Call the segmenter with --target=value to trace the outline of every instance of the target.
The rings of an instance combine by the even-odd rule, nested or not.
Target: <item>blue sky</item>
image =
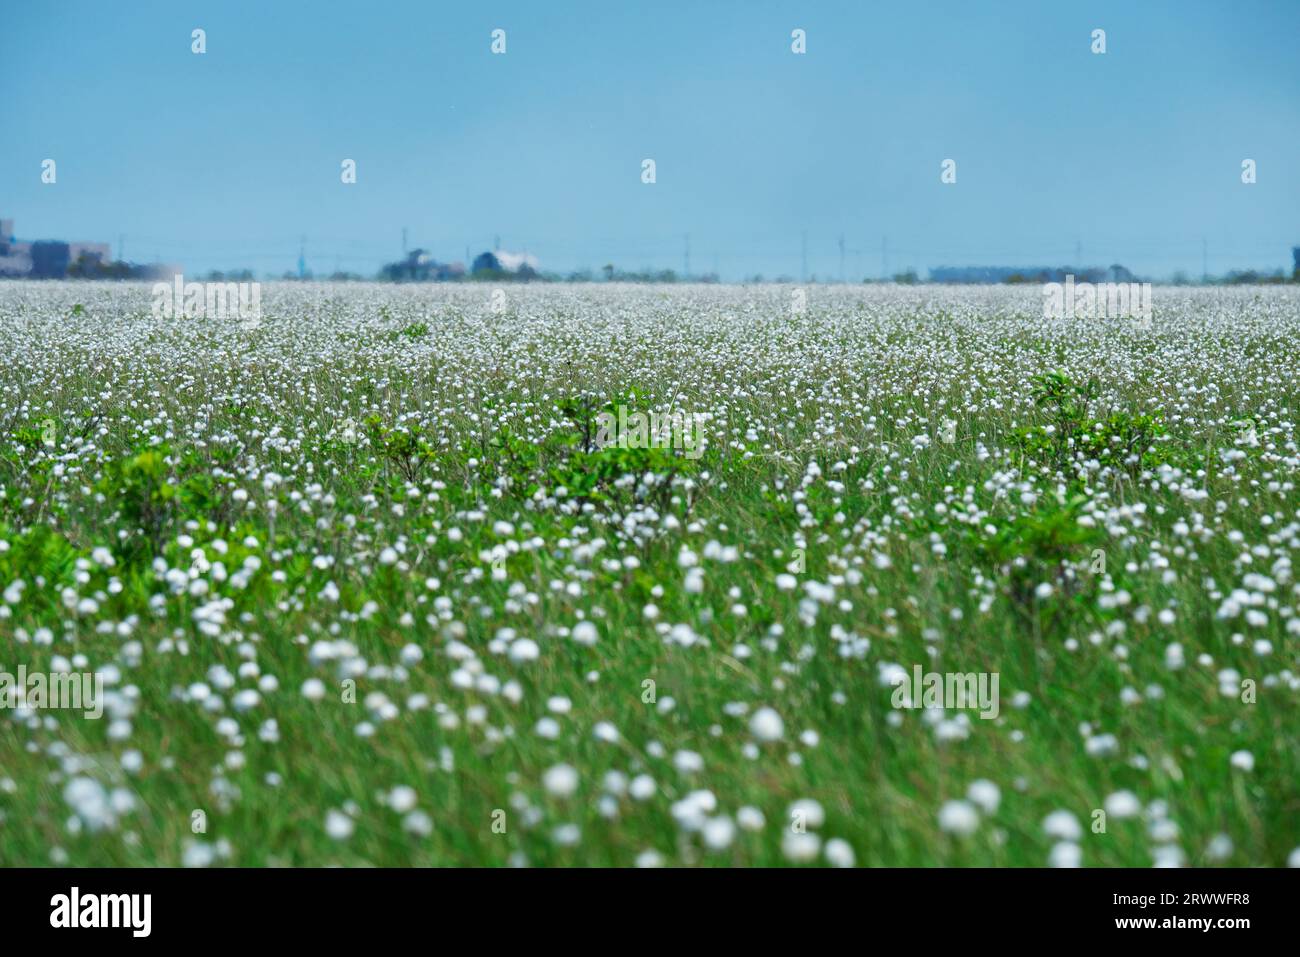
[[[693,271],[719,269],[724,277],[800,275],[805,232],[809,274],[838,277],[842,234],[848,279],[880,275],[885,236],[889,271],[942,265],[1059,264],[1120,262],[1148,275],[1199,274],[1204,239],[1211,269],[1290,266],[1289,246],[1300,243],[1300,2],[803,2],[447,2],[252,0],[22,3],[0,0],[0,216],[16,219],[18,237],[124,241],[126,259],[178,262],[190,271],[248,266],[260,274],[293,269],[304,234],[308,265],[320,274],[338,267],[369,273],[401,253],[401,230],[440,259],[460,259],[493,244],[537,254],[544,269],[681,267],[688,233]],[[41,161],[57,160],[57,184],[40,183]],[[344,158],[357,161],[357,184],[339,182]],[[1257,162],[1258,183],[1241,184],[1241,161]],[[192,29],[207,31],[207,53],[191,53]],[[940,163],[956,160],[957,183],[940,183]],[[807,54],[790,52],[795,27],[807,32]],[[1107,53],[1089,51],[1094,28],[1106,30]],[[657,161],[657,183],[640,182],[644,158]],[[489,50],[495,28],[506,30],[506,55]]]

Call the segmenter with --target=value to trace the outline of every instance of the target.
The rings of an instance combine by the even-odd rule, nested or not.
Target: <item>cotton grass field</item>
[[[91,673],[103,679],[103,717],[15,698],[0,716],[0,865],[1276,866],[1300,864],[1300,599],[1292,561],[1300,540],[1296,422],[1300,409],[1300,291],[1287,287],[1155,288],[1153,320],[1043,318],[1041,287],[505,286],[264,285],[261,323],[154,317],[147,284],[0,283],[0,672]],[[982,676],[996,707],[918,697],[910,677],[923,673]],[[626,438],[637,412],[693,423],[689,435]]]

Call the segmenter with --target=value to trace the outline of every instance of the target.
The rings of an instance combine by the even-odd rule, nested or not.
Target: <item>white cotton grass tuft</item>
[[[741,828],[748,831],[761,831],[765,824],[765,818],[760,809],[750,806],[741,806],[736,813],[736,821]]]
[[[404,814],[414,809],[417,802],[417,794],[413,787],[400,785],[391,789],[387,796],[387,805],[398,813]]]
[[[540,647],[534,640],[527,638],[519,638],[510,645],[509,652],[509,657],[512,662],[519,663],[525,663],[535,661],[540,657]]]
[[[736,833],[736,826],[730,817],[723,815],[706,820],[701,829],[701,836],[704,843],[710,850],[724,850],[732,844]]]
[[[855,863],[855,856],[851,845],[846,841],[840,838],[832,838],[826,842],[824,849],[824,855],[827,861],[831,866],[839,868],[852,868]]]
[[[331,809],[326,813],[325,824],[325,830],[328,836],[337,841],[344,841],[353,835],[355,825],[352,819],[345,813],[336,809]]]
[[[572,796],[577,790],[579,783],[579,774],[573,767],[567,764],[558,764],[550,768],[544,773],[542,781],[544,787],[548,794],[560,798],[566,798]]]
[[[1070,841],[1060,841],[1053,845],[1049,857],[1049,866],[1056,868],[1079,868],[1082,864],[1082,850],[1079,845]]]
[[[1230,836],[1225,833],[1218,833],[1213,836],[1206,846],[1205,853],[1206,859],[1212,862],[1219,863],[1227,860],[1232,856],[1234,849],[1234,844]]]
[[[789,861],[793,863],[806,863],[816,859],[821,848],[821,839],[813,832],[800,833],[788,831],[782,837],[782,855]]]
[[[947,833],[962,836],[967,836],[974,833],[979,825],[979,815],[975,805],[965,800],[950,800],[943,804],[938,813],[938,822],[940,829]]]
[[[1057,810],[1048,815],[1043,822],[1043,831],[1047,836],[1056,838],[1062,841],[1071,842],[1078,841],[1083,836],[1083,830],[1078,819],[1072,812],[1065,810]]]
[[[702,756],[694,751],[683,749],[675,752],[673,759],[674,766],[682,775],[692,775],[701,772],[705,766]]]
[[[1122,790],[1108,794],[1103,803],[1103,808],[1108,816],[1121,820],[1135,817],[1141,812],[1141,802],[1133,792],[1126,790]]]
[[[1186,865],[1186,856],[1182,849],[1176,845],[1167,844],[1158,846],[1152,849],[1152,855],[1153,867],[1160,868],[1178,868]]]
[[[429,837],[433,832],[433,821],[427,813],[418,810],[414,810],[404,816],[402,823],[403,830],[419,837]]]
[[[764,707],[757,710],[751,717],[749,724],[750,733],[757,740],[765,743],[779,741],[784,735],[784,723],[780,715],[773,709],[769,707]]]
[[[967,790],[967,798],[977,806],[987,815],[992,815],[997,811],[1001,798],[1000,790],[994,782],[984,779],[978,779],[971,783]]]
[[[797,800],[789,806],[788,817],[795,826],[800,826],[810,829],[816,829],[822,827],[825,822],[825,814],[824,809],[820,803],[813,799],[806,798]]]
[[[635,860],[635,866],[638,868],[660,868],[665,866],[666,861],[664,855],[658,851],[653,849],[649,849],[639,852]]]

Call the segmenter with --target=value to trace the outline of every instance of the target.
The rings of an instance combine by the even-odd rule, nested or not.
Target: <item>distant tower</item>
[[[306,275],[305,250],[305,236],[302,236],[300,244],[300,254],[297,267],[299,279],[305,279]]]

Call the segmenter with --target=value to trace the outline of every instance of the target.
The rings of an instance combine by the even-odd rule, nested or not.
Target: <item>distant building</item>
[[[0,276],[26,276],[32,271],[31,243],[19,243],[14,236],[14,221],[10,219],[0,219]]]
[[[111,260],[111,248],[109,244],[82,242],[45,241],[26,242],[17,240],[14,235],[14,220],[0,218],[0,276],[44,278],[61,278],[67,275],[69,266],[80,261],[87,265],[108,264]]]
[[[472,270],[473,274],[485,274],[500,273],[513,275],[523,278],[537,275],[539,262],[536,257],[526,253],[513,253],[502,250],[496,250],[489,252],[484,252],[474,259]]]
[[[383,266],[382,273],[384,278],[395,281],[446,281],[462,278],[465,274],[465,265],[460,262],[442,263],[435,260],[424,249],[415,249],[408,253],[406,259]]]
[[[30,244],[30,254],[32,263],[31,276],[35,278],[58,278],[66,275],[68,267],[71,261],[69,244],[57,241],[38,241]]]

